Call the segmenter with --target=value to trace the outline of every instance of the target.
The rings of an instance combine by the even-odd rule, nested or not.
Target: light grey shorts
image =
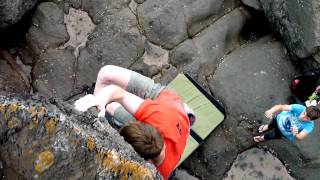
[[[166,88],[166,86],[164,86],[158,83],[156,83],[151,79],[136,72],[132,71],[127,88],[127,91],[140,97],[143,99],[155,99],[159,95],[162,90]],[[111,125],[116,128],[120,128],[127,124],[131,123],[136,121],[136,119],[128,112],[121,106],[115,110],[113,118],[109,118],[108,120]]]

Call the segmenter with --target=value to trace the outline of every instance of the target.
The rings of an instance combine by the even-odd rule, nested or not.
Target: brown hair
[[[320,116],[320,111],[318,107],[314,106],[310,106],[306,108],[306,114],[311,120],[315,120],[319,118]]]
[[[146,160],[155,158],[159,155],[164,145],[162,136],[161,135],[157,129],[152,126],[151,125],[139,122],[135,122],[128,125],[127,125],[120,129],[120,135],[124,137],[125,141],[126,141],[131,144],[137,153]]]

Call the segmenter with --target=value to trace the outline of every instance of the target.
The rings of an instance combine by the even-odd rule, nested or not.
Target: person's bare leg
[[[124,68],[112,65],[107,65],[103,67],[102,67],[98,73],[95,87],[94,91],[94,95],[104,87],[108,85],[113,84],[118,86],[124,89],[126,89],[128,85],[132,71]]]
[[[110,65],[106,65],[100,69],[99,74],[98,72],[94,93],[95,94],[100,91],[104,87],[112,84],[120,87],[144,99],[149,98],[153,99],[157,97],[161,90],[166,87],[160,84],[156,83],[151,79],[133,71],[121,67]],[[132,114],[128,113],[120,104],[112,103],[107,105],[106,109],[109,114],[114,117],[115,121],[113,122],[118,122],[117,125],[129,123],[136,121]]]
[[[100,91],[100,90],[106,86],[111,85],[111,84],[116,85],[124,89],[126,89],[128,85],[132,71],[124,68],[112,65],[106,65],[100,69],[98,73],[94,91],[94,95],[95,94]],[[121,104],[114,102],[112,102],[106,106],[106,111],[112,116],[116,115],[115,114],[116,109],[121,109],[121,111],[125,111]],[[131,116],[128,112],[128,117],[132,117]]]
[[[109,115],[110,115],[115,118],[111,119],[108,119],[109,123],[114,127],[117,129],[120,128],[129,123],[135,122],[136,120],[134,117],[134,116],[124,109],[124,108],[121,104],[116,102],[111,102],[113,103],[108,104],[106,108],[107,111]]]
[[[107,112],[112,116],[114,116],[115,110],[120,107],[121,107],[121,104],[116,102],[111,102],[113,103],[108,104],[106,107]]]

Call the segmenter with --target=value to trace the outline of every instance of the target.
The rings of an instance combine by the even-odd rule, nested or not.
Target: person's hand
[[[105,105],[95,96],[91,94],[89,94],[79,99],[74,103],[75,109],[77,109],[79,111],[84,112],[88,110],[90,108],[96,105],[100,112],[99,111],[98,117],[104,117],[105,113]]]
[[[298,128],[295,126],[292,127],[292,132],[295,137],[299,132],[298,133]]]
[[[269,111],[268,109],[265,113],[265,117],[269,118],[267,119],[272,119],[273,117],[273,111],[269,109]]]

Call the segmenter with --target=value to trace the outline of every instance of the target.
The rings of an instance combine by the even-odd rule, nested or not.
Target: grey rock
[[[175,172],[174,177],[173,175],[172,180],[187,180],[185,179],[190,180],[197,180],[199,179],[191,175],[186,171],[182,169],[180,170],[181,169],[176,169]]]
[[[192,40],[186,40],[178,46],[171,50],[169,54],[170,64],[171,64],[176,67],[177,67],[178,70],[188,74],[189,75],[194,79],[198,79],[199,67],[200,69],[201,56],[196,47],[196,46]]]
[[[21,56],[21,61],[24,63],[22,64],[31,65],[35,62],[36,62],[35,58],[36,59],[31,49],[29,48],[31,47],[26,47],[20,50]]]
[[[238,47],[240,44],[239,40],[241,31],[246,22],[250,17],[244,9],[239,8],[235,10],[223,17],[203,31],[197,36],[193,39],[194,43],[198,49],[198,50],[202,57],[202,67],[201,71],[205,74],[209,74],[215,71],[216,68],[219,63],[219,59],[229,52]]]
[[[83,3],[86,3],[81,0],[68,0],[68,4],[66,3],[64,4],[66,4],[73,7],[74,8],[78,9],[81,8]],[[59,1],[62,2],[59,0],[55,0],[56,3],[59,3]]]
[[[140,5],[137,10],[139,22],[140,25],[143,29],[144,33],[148,40],[156,44],[164,47],[170,49],[172,48],[187,38],[187,28],[186,21],[184,13],[184,4],[181,3],[181,1],[165,0],[153,0],[151,1],[147,1]]]
[[[133,0],[137,3],[141,4],[146,0]]]
[[[160,67],[161,67],[168,64],[168,51],[147,41],[145,41],[144,45],[145,51],[142,57],[141,57],[144,63],[148,65],[154,65]]]
[[[104,119],[99,119],[89,112],[81,114],[73,109],[70,105],[60,101],[52,99],[52,104],[43,98],[34,96],[29,98],[16,96],[6,97],[0,96],[0,131],[2,144],[0,148],[0,153],[3,161],[7,166],[27,179],[114,179],[128,178],[139,179],[161,179],[154,166],[148,163],[138,156],[131,146],[125,142],[121,136],[108,124],[99,124],[104,128],[96,129],[94,124]]]
[[[255,43],[245,46],[234,51],[229,55],[225,57],[212,78],[209,82],[211,89],[214,93],[232,112],[231,116],[243,121],[244,120],[262,120],[264,116],[263,112],[272,105],[280,103],[285,103],[290,93],[289,86],[290,79],[296,71],[293,65],[290,61],[282,44],[268,36]],[[241,69],[241,71],[236,71],[236,69]],[[245,103],[245,106],[240,105]]]
[[[261,5],[260,0],[241,0],[243,4],[244,4],[255,9],[256,10],[260,11],[263,10]]]
[[[185,5],[185,14],[187,18],[188,32],[189,36],[193,36],[200,32],[200,31],[204,29],[211,24],[212,24],[217,20],[234,9],[240,5],[239,1],[235,0],[200,0],[196,1],[185,1],[190,3],[191,4],[183,3],[187,5]]]
[[[208,78],[209,87],[217,99],[223,103],[227,112],[227,117],[221,125],[222,129],[216,129],[206,141],[199,156],[208,161],[200,163],[193,161],[187,164],[197,163],[192,168],[198,167],[195,174],[202,174],[204,178],[213,179],[220,179],[232,163],[236,154],[251,146],[253,144],[251,132],[252,134],[258,125],[257,120],[263,120],[265,110],[275,104],[285,103],[289,94],[289,80],[296,71],[293,65],[289,60],[283,45],[269,36],[262,39],[255,43],[245,45],[235,50],[224,58],[213,76]],[[216,154],[215,158],[211,158],[212,151]],[[249,125],[251,124],[255,125],[255,127]],[[208,168],[204,169],[205,165]]]
[[[181,1],[166,0],[166,1],[155,0],[151,1],[147,1],[139,6],[138,7],[138,15],[139,21],[147,38],[154,43],[165,47],[171,49],[189,36],[193,36],[218,19],[218,18],[231,11],[235,8],[239,6],[239,1],[233,0],[229,1],[219,0]]]
[[[234,141],[230,140],[230,137],[224,133],[222,129],[218,127],[210,135],[205,141],[205,143],[191,156],[183,163],[182,167],[186,168],[190,172],[195,175],[204,179],[210,179],[217,180],[222,178],[231,165],[238,152],[238,150]]]
[[[280,160],[274,157],[274,155],[267,151],[260,149],[256,148],[252,148],[238,155],[238,156],[228,173],[228,176],[224,180],[236,179],[236,177],[244,177],[247,179],[272,179],[276,177],[280,177],[283,179],[291,180],[295,179],[291,177],[286,170],[285,167]]]
[[[133,0],[131,0],[131,1],[128,7],[130,8],[130,9],[133,13],[133,14],[137,15],[137,9],[138,5],[137,2],[136,2]]]
[[[75,77],[74,72],[76,60],[71,50],[63,50],[49,49],[44,53],[42,54],[37,62],[34,67],[32,72],[33,78],[33,85],[38,92],[48,97],[58,97],[62,98],[69,95],[72,91],[74,86]]]
[[[33,17],[32,21],[32,25],[29,30],[28,34],[26,36],[28,44],[32,50],[36,55],[40,55],[43,52],[49,48],[56,48],[67,41],[68,35],[66,28],[64,24],[64,12],[54,3],[50,2],[40,3]]]
[[[8,61],[0,57],[0,91],[4,91],[8,93],[10,92],[13,93],[28,93],[30,92],[30,88],[25,84],[29,82],[25,82],[24,80],[18,72],[17,72],[15,68],[14,70]]]
[[[36,5],[37,1],[38,0],[26,0],[22,1],[18,0],[11,0],[9,1],[0,1],[0,29],[3,29],[9,27],[9,26],[14,24],[21,20],[24,15]]]
[[[83,10],[87,11],[91,18],[92,18],[93,22],[98,24],[99,23],[103,20],[106,15],[109,15],[124,8],[127,8],[130,2],[130,0],[116,0],[118,1],[110,0],[92,0],[90,1],[82,1],[82,5],[81,6]]]
[[[104,21],[97,25],[95,30],[89,37],[88,46],[80,51],[80,55],[78,61],[78,81],[79,85],[90,83],[94,82],[98,71],[101,67],[105,65],[110,64],[116,65],[128,68],[131,65],[140,57],[141,57],[144,51],[144,46],[142,37],[139,33],[137,27],[137,22],[131,11],[127,7],[119,12],[105,17]]]
[[[202,82],[203,77],[213,73],[218,65],[221,58],[226,54],[236,48],[240,46],[240,34],[243,27],[247,21],[250,17],[247,12],[243,8],[238,8],[229,13],[218,20],[192,39],[192,41],[186,41],[182,43],[170,52],[170,62],[172,63],[180,69],[192,75],[192,77],[198,77],[197,79]],[[195,75],[195,72],[198,72],[198,75]]]
[[[178,75],[178,71],[177,70],[174,66],[168,65],[167,65],[162,68],[158,78],[155,78],[155,81],[161,84],[165,84],[163,85],[169,84],[169,82],[170,82]]]
[[[319,53],[320,37],[320,22],[319,18],[320,14],[319,7],[319,0],[311,0],[307,1],[295,0],[290,1],[282,0],[277,1],[261,1],[262,6],[265,13],[275,30],[279,32],[283,39],[290,53],[298,58],[305,58],[316,53]]]

